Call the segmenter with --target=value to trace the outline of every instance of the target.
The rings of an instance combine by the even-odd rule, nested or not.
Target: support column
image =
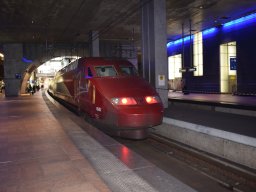
[[[141,4],[142,6],[141,10],[142,22],[142,57],[143,73],[143,77],[149,81],[151,85],[155,87],[161,98],[165,108],[169,107],[168,106],[168,88],[167,84],[168,72],[167,53],[166,42],[167,42],[166,37],[167,36],[166,31],[166,0],[141,0]]]
[[[18,96],[20,91],[21,83],[23,74],[26,67],[22,61],[23,53],[23,45],[21,44],[6,44],[3,46],[4,54],[4,74],[5,80],[4,78],[5,84],[5,96]]]
[[[94,57],[98,57],[100,56],[99,47],[99,36],[98,31],[91,31],[89,39],[90,39],[90,44],[91,42],[90,49],[90,56]]]

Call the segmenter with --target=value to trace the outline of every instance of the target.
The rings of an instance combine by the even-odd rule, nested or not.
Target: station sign
[[[196,71],[196,67],[183,67],[185,68],[181,68],[180,67],[179,72],[183,73],[186,72],[192,72]]]

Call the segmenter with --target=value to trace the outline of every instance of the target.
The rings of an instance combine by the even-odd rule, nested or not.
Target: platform
[[[97,174],[88,161],[75,146],[63,129],[62,126],[49,110],[40,93],[30,96],[24,96],[16,98],[7,98],[1,97],[0,102],[0,187],[0,191],[22,191],[26,192],[33,191],[56,191],[54,192],[75,191],[77,192],[86,190],[89,191],[111,191]]]
[[[152,132],[182,143],[195,148],[239,164],[244,165],[249,168],[256,169],[256,126],[255,128],[256,122],[256,97],[227,95],[209,94],[192,94],[184,95],[180,92],[169,92],[169,107],[165,110],[164,115],[163,124],[152,129]]]
[[[48,191],[59,192],[100,191],[104,192],[111,191],[135,191],[141,192],[160,191],[191,192],[196,191],[174,177],[161,170],[140,156],[88,124],[82,119],[66,110],[51,103],[40,91],[35,94],[11,98],[1,97],[0,102],[0,176],[0,191],[35,191],[39,192]]]
[[[186,95],[176,92],[169,92],[169,107],[165,110],[164,117],[171,118],[207,127],[211,127],[220,130],[256,138],[256,96],[235,96],[228,94],[197,94],[193,93]]]
[[[232,109],[236,109],[247,110],[256,111],[256,96],[241,96],[229,94],[206,94],[192,93],[184,95],[182,92],[177,92],[169,91],[168,93],[168,97],[170,101],[195,104],[206,105],[217,107],[224,107]]]

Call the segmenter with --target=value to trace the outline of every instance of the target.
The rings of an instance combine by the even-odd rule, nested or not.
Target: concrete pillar
[[[23,45],[21,44],[4,44],[3,48],[4,52],[4,74],[5,80],[4,78],[5,84],[5,96],[17,96],[19,95],[22,78],[25,68],[26,70],[26,66],[27,65],[22,62],[23,52]]]
[[[90,34],[89,38],[90,40],[91,45],[90,46],[90,56],[94,57],[98,57],[100,56],[99,49],[99,36],[98,31],[91,31]]]
[[[141,10],[142,22],[142,57],[143,77],[146,79],[155,87],[161,98],[165,108],[169,107],[168,106],[168,85],[167,87],[168,70],[166,40],[167,35],[166,32],[166,0],[141,0],[141,4],[142,6]]]

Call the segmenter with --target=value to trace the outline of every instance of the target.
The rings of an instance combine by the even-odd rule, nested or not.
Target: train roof
[[[112,58],[96,57],[83,57],[85,58],[80,58],[79,61],[79,66],[81,65],[83,66],[84,64],[93,65],[111,65],[120,63],[125,64],[131,64],[128,60],[117,58]]]
[[[98,63],[96,62],[103,62],[101,61],[106,62],[112,61],[110,62],[117,61],[128,62],[127,60],[120,58],[104,57],[83,57],[78,59],[81,61],[91,62],[95,63],[94,62]]]
[[[77,68],[83,67],[85,64],[88,65],[108,65],[119,64],[119,63],[123,64],[132,65],[129,61],[121,58],[116,58],[98,57],[82,57],[70,63],[66,66],[57,72],[60,73],[64,73],[68,71],[71,71]]]

